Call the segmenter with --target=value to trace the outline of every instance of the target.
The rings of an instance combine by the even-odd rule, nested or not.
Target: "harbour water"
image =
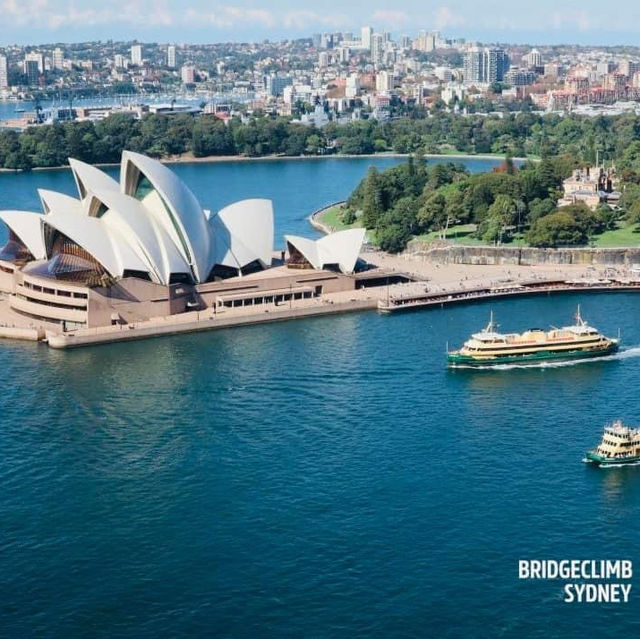
[[[35,344],[0,342],[0,541],[0,636],[352,636],[531,637],[636,636],[640,630],[635,576],[629,605],[564,604],[561,582],[518,581],[517,559],[631,559],[640,567],[637,532],[640,521],[640,467],[598,470],[580,462],[586,449],[599,441],[603,423],[613,418],[640,423],[637,389],[640,384],[640,295],[594,294],[533,298],[387,316],[365,313],[60,352]],[[584,316],[607,335],[622,331],[624,351],[613,357],[581,364],[492,371],[446,370],[445,342],[455,345],[486,323],[490,308],[505,331],[567,322],[580,301]],[[300,163],[291,168],[277,163],[178,167],[180,171],[203,171],[201,180],[181,174],[212,207],[244,195],[276,195],[276,209],[291,232],[308,232],[305,215],[324,202],[347,195],[334,180],[358,181],[367,163],[345,178],[353,164]],[[30,192],[46,178],[67,184],[67,173],[43,173],[0,177],[0,208],[32,206]],[[243,190],[223,192],[238,170],[253,171]],[[12,192],[25,203],[7,201],[11,180],[23,183]],[[213,176],[215,171],[229,171],[217,189]],[[277,169],[290,171],[288,179],[277,179]],[[318,177],[301,185],[305,172]]]

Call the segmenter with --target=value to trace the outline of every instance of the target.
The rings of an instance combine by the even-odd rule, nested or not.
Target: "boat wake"
[[[584,457],[581,461],[588,464],[592,464],[599,469],[618,468],[635,466],[640,465],[640,459],[639,461],[623,463],[615,463],[597,464],[599,465],[593,464],[592,460],[585,458]]]
[[[521,363],[505,364],[501,364],[482,366],[477,366],[457,365],[452,368],[459,369],[467,369],[491,371],[499,371],[519,369],[541,369],[560,368],[598,362],[621,360],[640,357],[640,346],[636,346],[621,350],[614,354],[598,357],[552,362],[544,362],[527,364]]]

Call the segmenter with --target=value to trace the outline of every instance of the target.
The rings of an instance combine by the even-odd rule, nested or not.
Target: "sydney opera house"
[[[356,288],[359,255],[364,237],[362,228],[334,233],[315,241],[293,236],[285,236],[287,251],[274,253],[274,215],[271,201],[260,199],[241,200],[218,211],[204,210],[192,191],[165,164],[128,150],[122,157],[119,182],[97,168],[75,160],[70,160],[78,197],[40,189],[42,212],[0,211],[0,218],[8,229],[8,241],[0,251],[0,284],[2,321],[7,317],[49,330],[69,331],[80,328],[125,324],[156,317],[164,317],[199,309],[276,304]]]

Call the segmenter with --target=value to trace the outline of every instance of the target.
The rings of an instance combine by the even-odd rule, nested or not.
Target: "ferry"
[[[596,448],[586,453],[585,462],[592,463],[598,466],[612,466],[636,464],[640,463],[640,428],[632,428],[625,425],[619,420],[605,426],[602,440]]]
[[[450,367],[487,367],[503,364],[522,364],[531,365],[549,361],[560,361],[591,358],[608,355],[618,351],[619,339],[606,337],[582,320],[579,305],[573,325],[561,328],[553,328],[549,331],[537,328],[532,328],[520,334],[503,334],[499,332],[491,314],[488,325],[481,331],[472,335],[459,350],[447,351],[447,362]]]

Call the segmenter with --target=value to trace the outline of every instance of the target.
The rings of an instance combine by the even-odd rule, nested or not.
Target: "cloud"
[[[594,25],[592,24],[588,13],[584,11],[558,12],[557,11],[552,13],[551,18],[551,23],[554,29],[558,30],[568,28],[578,29],[580,31],[588,31],[594,28]]]
[[[314,25],[319,25],[334,28],[339,28],[349,24],[350,20],[347,16],[340,14],[334,14],[330,13],[322,14],[309,10],[296,10],[285,13],[283,17],[283,25],[288,28],[293,28],[301,30]]]
[[[444,29],[448,27],[455,27],[463,25],[465,22],[464,16],[453,13],[447,6],[441,6],[436,10],[434,22],[438,29]]]
[[[239,26],[250,24],[256,24],[266,28],[272,28],[277,25],[277,20],[275,15],[271,11],[264,9],[251,9],[230,5],[217,7],[214,11],[202,11],[193,9],[189,9],[179,21],[187,26],[196,27],[201,27],[208,24],[220,28],[233,28]]]
[[[409,15],[405,12],[400,10],[376,10],[373,14],[371,19],[375,23],[381,26],[388,27],[392,29],[397,29],[409,23],[410,19]]]
[[[72,0],[55,6],[48,0],[1,0],[0,5],[0,13],[4,19],[4,26],[13,27],[43,27],[55,30],[65,27],[91,27],[99,25],[126,24],[137,26],[171,26],[174,20],[166,1],[154,2],[150,0],[127,0],[125,4],[112,0],[103,0],[98,8],[94,8],[85,3]]]
[[[3,28],[30,27],[58,30],[67,27],[85,27],[126,25],[135,27],[154,26],[166,27],[179,26],[190,28],[214,27],[220,29],[232,29],[250,25],[272,30],[282,27],[301,30],[315,26],[331,28],[340,28],[348,25],[352,22],[347,15],[332,12],[317,12],[309,10],[296,10],[277,13],[269,9],[245,7],[232,4],[225,5],[213,4],[199,9],[192,3],[189,9],[177,7],[174,2],[170,8],[168,0],[101,0],[100,4],[82,0],[0,0],[0,14],[3,18]]]

